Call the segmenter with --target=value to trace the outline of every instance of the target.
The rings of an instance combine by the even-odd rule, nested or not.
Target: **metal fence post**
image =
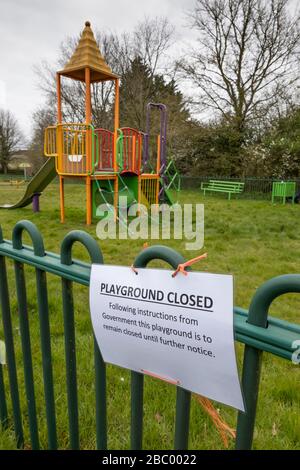
[[[66,279],[62,279],[65,341],[67,388],[69,419],[69,428],[71,449],[79,449],[78,403],[77,382],[76,355],[75,330],[74,319],[74,309],[72,285],[72,281]],[[107,447],[107,422],[106,399],[106,367],[104,363],[95,338],[94,339],[95,382],[96,392],[96,419],[97,449],[105,450]],[[101,251],[96,241],[89,235],[82,231],[71,231],[64,239],[61,246],[61,263],[68,266],[72,265],[72,248],[75,242],[81,243],[87,250],[90,256],[92,263],[103,264],[103,259]]]
[[[20,405],[19,390],[18,384],[16,364],[11,315],[6,267],[5,258],[0,255],[0,302],[2,313],[2,317],[4,334],[6,347],[7,363],[9,379],[11,400],[12,402],[14,425],[17,444],[18,449],[24,445],[24,439],[22,422]],[[5,411],[6,405],[4,401],[2,412],[5,419]],[[1,238],[0,242],[2,242],[2,231],[0,235]]]
[[[48,443],[49,449],[57,449],[57,439],[54,392],[51,349],[50,330],[49,318],[48,297],[46,274],[44,270],[36,268],[37,301],[40,326],[40,342],[42,354],[42,360],[46,414],[48,433]],[[30,235],[33,245],[34,255],[41,258],[45,256],[44,243],[41,235],[36,226],[32,223],[28,221],[20,221],[14,227],[12,236],[13,246],[16,249],[22,250],[22,235],[25,230]]]
[[[15,270],[16,288],[18,303],[18,307],[20,330],[22,347],[24,372],[25,388],[26,392],[28,413],[30,433],[32,449],[37,451],[39,448],[39,442],[38,429],[34,383],[30,335],[27,302],[26,288],[24,270],[24,265],[16,261],[14,263]]]
[[[252,445],[259,389],[262,351],[246,345],[244,355],[242,382],[246,408],[246,413],[239,412],[237,426],[236,449],[241,450],[251,449]],[[276,277],[264,283],[255,293],[249,308],[248,323],[267,329],[269,307],[275,298],[283,294],[290,293],[300,293],[300,275],[285,275]]]
[[[131,420],[131,445],[132,449],[142,449],[143,409],[143,387],[144,377],[140,374],[132,371]],[[177,386],[176,408],[175,427],[174,448],[178,450],[183,449],[187,449],[188,445],[190,409],[191,393]],[[178,265],[186,260],[174,250],[168,247],[157,245],[145,249],[138,255],[134,262],[135,268],[145,268],[151,260],[162,260],[169,264],[172,268],[176,269]]]

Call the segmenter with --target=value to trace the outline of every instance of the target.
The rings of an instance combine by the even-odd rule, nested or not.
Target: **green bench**
[[[228,200],[232,199],[231,198],[231,194],[238,194],[243,192],[245,183],[239,182],[229,181],[211,180],[207,183],[208,182],[202,182],[201,186],[201,190],[205,191],[204,192],[204,197],[207,190],[208,191],[221,192],[228,193]]]

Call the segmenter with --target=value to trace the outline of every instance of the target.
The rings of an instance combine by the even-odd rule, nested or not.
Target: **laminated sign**
[[[90,311],[95,335],[104,361],[138,372],[154,376],[175,384],[183,388],[244,411],[244,406],[236,363],[233,328],[233,279],[231,275],[190,272],[185,276],[180,273],[172,278],[172,271],[156,269],[137,269],[135,273],[130,267],[92,265],[90,286]]]

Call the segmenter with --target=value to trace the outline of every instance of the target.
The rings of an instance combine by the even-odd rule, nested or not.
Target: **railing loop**
[[[34,254],[37,256],[41,257],[45,256],[44,242],[40,233],[37,227],[31,222],[26,220],[22,220],[17,223],[14,227],[12,234],[12,242],[13,248],[20,250],[23,248],[22,239],[23,232],[26,231],[29,235],[32,241]],[[1,241],[1,234],[0,239]]]
[[[166,246],[160,245],[149,247],[143,250],[136,258],[133,265],[137,268],[143,268],[147,266],[150,261],[157,260],[161,260],[167,263],[175,269],[177,268],[178,264],[184,263],[186,261],[183,256],[174,250]]]
[[[70,445],[73,450],[79,448],[79,428],[78,407],[77,384],[75,327],[74,320],[74,307],[72,287],[72,282],[66,279],[62,279],[63,297],[64,326],[65,330],[65,350],[67,369],[67,386],[69,417]],[[107,409],[106,386],[106,367],[97,344],[95,337],[94,338],[95,387],[96,403],[96,430],[97,450],[103,450],[107,449]],[[102,252],[96,241],[88,234],[82,231],[77,230],[69,233],[64,239],[61,245],[61,263],[69,266],[72,265],[72,249],[75,242],[79,242],[87,249],[92,263],[103,264],[103,259]]]
[[[249,308],[248,323],[265,328],[267,327],[269,310],[270,306],[275,299],[281,295],[289,293],[300,293],[300,274],[291,274],[289,275],[283,275],[272,278],[258,288],[253,297]]]
[[[75,230],[66,235],[61,245],[61,263],[70,266],[72,263],[72,249],[75,242],[80,242],[87,250],[89,254],[92,263],[103,264],[103,256],[101,250],[96,241],[90,235],[85,232],[79,230]]]
[[[239,450],[251,449],[253,440],[259,389],[262,358],[262,350],[246,345],[244,354],[242,380],[242,385],[246,408],[246,413],[239,412],[237,426],[236,448]],[[248,323],[264,328],[268,327],[268,317],[270,305],[278,296],[288,293],[300,293],[300,275],[293,274],[278,276],[271,279],[258,288],[252,299],[249,310],[248,319]]]

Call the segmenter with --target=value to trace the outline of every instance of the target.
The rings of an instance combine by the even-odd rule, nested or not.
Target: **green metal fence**
[[[217,180],[235,182],[244,182],[244,191],[239,195],[239,199],[252,199],[267,200],[271,201],[272,191],[272,186],[274,182],[281,182],[280,178],[247,177],[228,177],[220,175],[202,176],[187,176],[183,175],[181,178],[181,188],[185,190],[199,190],[201,186],[201,183],[205,183],[211,180]],[[300,179],[291,177],[290,180],[296,183],[296,195],[300,190]]]
[[[17,446],[21,447],[25,444],[33,449],[40,449],[31,340],[24,269],[26,265],[35,268],[35,280],[37,288],[37,303],[40,337],[48,442],[48,449],[57,449],[58,441],[56,407],[53,376],[47,280],[47,273],[53,274],[61,278],[62,288],[67,397],[70,447],[77,450],[80,446],[79,429],[79,408],[76,355],[76,338],[74,314],[73,283],[89,287],[90,271],[90,264],[73,259],[72,254],[73,245],[78,242],[85,247],[92,263],[103,264],[103,258],[98,244],[91,236],[81,231],[72,231],[64,239],[61,245],[60,255],[46,252],[42,237],[35,225],[28,221],[21,221],[13,228],[12,241],[4,240],[0,229],[0,301],[4,334],[7,356],[7,367],[0,364],[0,421],[3,429],[13,420]],[[300,275],[284,275],[272,279],[261,286],[254,295],[248,312],[238,307],[234,308],[234,324],[236,340],[245,344],[242,378],[242,383],[247,413],[239,413],[237,428],[236,449],[250,449],[252,445],[258,395],[262,357],[264,351],[291,361],[295,351],[294,342],[300,338],[300,327],[291,323],[270,317],[268,313],[271,304],[275,298],[289,292],[300,292]],[[106,368],[95,340],[94,341],[95,401],[96,429],[88,432],[95,432],[98,449],[107,449],[107,415]],[[18,309],[24,373],[24,386],[27,403],[27,416],[22,416],[20,404],[20,390],[18,380],[14,338],[15,332],[12,326],[11,301],[7,272],[6,259],[12,260],[14,264],[15,284]],[[131,449],[142,449],[143,441],[144,375],[131,371]],[[174,433],[174,449],[187,449],[188,445],[191,393],[177,386],[176,411]],[[133,262],[136,267],[146,267],[152,260],[162,260],[174,268],[184,261],[181,255],[166,246],[153,246],[142,251]],[[30,434],[30,442],[24,443],[23,423],[28,423]],[[32,246],[23,245],[22,240],[25,231],[32,239]],[[8,395],[12,404],[12,416],[9,416],[7,402]],[[9,381],[4,381],[4,375],[7,371]],[[8,382],[10,387],[4,386]]]

